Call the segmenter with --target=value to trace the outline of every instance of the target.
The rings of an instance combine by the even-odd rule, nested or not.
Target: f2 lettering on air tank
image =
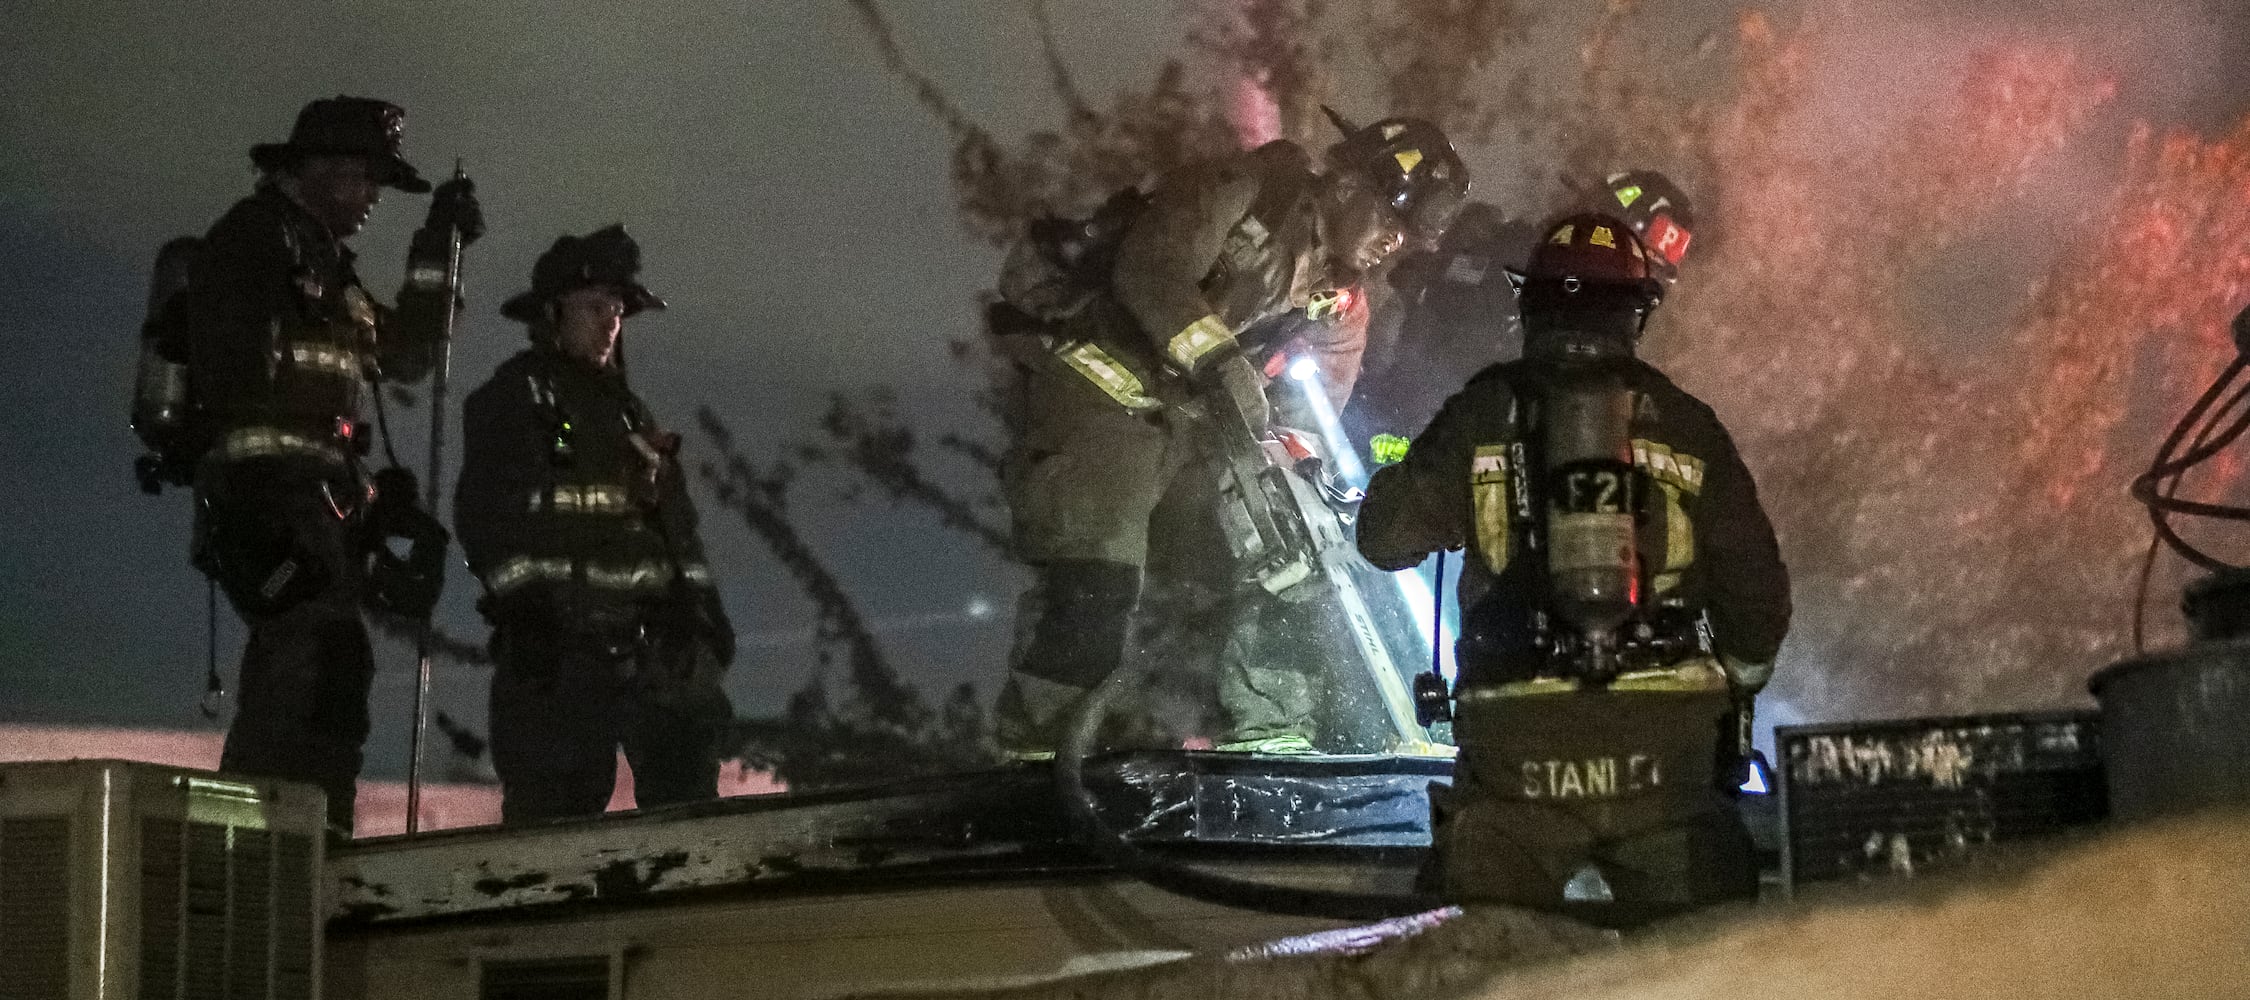
[[[1570,760],[1560,759],[1526,760],[1521,763],[1521,795],[1528,800],[1557,800],[1614,798],[1662,787],[1663,778],[1657,757],[1636,753],[1621,757],[1609,756]]]

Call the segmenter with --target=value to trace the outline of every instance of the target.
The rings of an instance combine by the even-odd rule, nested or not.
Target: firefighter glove
[[[1410,440],[1402,436],[1384,433],[1373,436],[1369,441],[1372,460],[1379,466],[1395,464],[1404,460],[1408,452]]]
[[[438,186],[434,191],[425,226],[437,230],[450,228],[458,231],[463,248],[472,244],[484,234],[486,227],[480,204],[475,194],[474,182],[465,176],[458,176]]]

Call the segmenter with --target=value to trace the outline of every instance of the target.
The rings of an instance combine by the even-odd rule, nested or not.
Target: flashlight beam
[[[1327,396],[1317,363],[1311,357],[1300,357],[1290,362],[1287,375],[1300,386],[1319,425],[1318,429],[1332,456],[1339,476],[1352,486],[1364,489],[1370,475],[1341,426],[1340,416]],[[1442,626],[1434,617],[1434,589],[1445,586],[1445,580],[1427,581],[1419,567],[1388,574],[1415,620],[1419,637],[1436,636],[1440,648],[1436,652],[1441,673],[1451,682],[1457,674],[1454,658],[1454,629]]]

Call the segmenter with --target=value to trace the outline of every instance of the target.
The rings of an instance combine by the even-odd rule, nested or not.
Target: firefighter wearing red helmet
[[[1013,399],[1020,429],[1002,468],[1016,554],[1033,569],[995,719],[1002,749],[1027,760],[1051,755],[1077,704],[1120,664],[1151,554],[1217,519],[1222,476],[1210,413],[1222,408],[1261,435],[1277,426],[1314,426],[1297,392],[1268,390],[1268,363],[1290,342],[1317,362],[1334,406],[1348,397],[1366,341],[1366,279],[1407,243],[1436,238],[1469,190],[1467,169],[1440,130],[1426,121],[1396,117],[1357,127],[1330,113],[1343,136],[1317,158],[1287,140],[1171,171],[1146,192],[1123,191],[1090,220],[1035,226],[1011,256],[990,322],[1022,374]],[[1309,662],[1249,652],[1230,659],[1220,686],[1236,749],[1306,752],[1320,685]],[[1232,669],[1250,660],[1292,663],[1296,672]]]
[[[1461,750],[1452,790],[1433,801],[1433,881],[1450,898],[1551,906],[1606,900],[1646,913],[1755,891],[1748,841],[1726,795],[1732,753],[1740,751],[1737,708],[1765,685],[1790,620],[1789,579],[1748,469],[1713,410],[1635,356],[1636,345],[1665,288],[1630,224],[1614,215],[1578,214],[1552,222],[1524,268],[1513,271],[1525,332],[1525,358],[1486,368],[1449,401],[1398,462],[1377,472],[1361,511],[1357,544],[1365,557],[1384,570],[1413,566],[1437,550],[1468,548],[1457,596],[1463,615],[1454,731]]]
[[[1396,460],[1411,433],[1425,425],[1448,395],[1473,374],[1521,350],[1521,332],[1516,302],[1504,268],[1523,263],[1543,233],[1538,218],[1513,218],[1489,202],[1471,202],[1436,247],[1404,255],[1389,274],[1394,309],[1379,320],[1358,389],[1342,416],[1346,433],[1376,465]],[[1668,286],[1676,281],[1694,238],[1695,219],[1688,195],[1665,175],[1654,170],[1630,170],[1586,181],[1567,182],[1578,210],[1612,213],[1641,237],[1653,275]],[[1396,334],[1384,336],[1386,319]]]
[[[1649,170],[1636,170],[1612,174],[1605,180],[1604,189],[1608,203],[1599,210],[1615,213],[1633,229],[1646,251],[1653,275],[1667,283],[1677,280],[1679,269],[1692,245],[1696,223],[1691,201],[1683,190],[1664,174]]]

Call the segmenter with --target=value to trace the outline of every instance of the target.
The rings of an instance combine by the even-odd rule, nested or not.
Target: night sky
[[[753,456],[811,432],[831,390],[890,383],[918,428],[980,427],[973,375],[951,364],[946,341],[975,334],[976,290],[989,286],[999,254],[963,237],[953,212],[945,136],[882,66],[844,3],[317,3],[32,1],[12,3],[0,44],[0,387],[5,545],[0,551],[0,720],[197,728],[205,637],[203,580],[186,565],[187,496],[142,497],[132,485],[126,409],[149,262],[165,238],[201,231],[252,184],[247,147],[283,138],[305,100],[341,93],[385,98],[407,108],[406,152],[428,177],[442,178],[460,156],[477,180],[492,230],[465,260],[467,309],[454,353],[454,403],[524,342],[521,327],[498,316],[498,303],[527,284],[531,260],[557,236],[622,220],[644,245],[645,281],[673,306],[627,323],[635,387],[689,442],[690,458],[710,453],[691,416],[706,403],[731,422]],[[795,499],[811,537],[876,622],[900,671],[933,689],[973,680],[988,694],[998,683],[1018,574],[917,510],[835,502],[839,481],[814,477]],[[2076,0],[1978,4],[1988,20],[2068,14],[2090,35],[2136,22],[2148,30],[2117,50],[2142,61],[2125,106],[2211,124],[2242,109],[2242,10],[2214,0],[2176,0],[2152,16]],[[1024,5],[1006,0],[899,0],[886,6],[912,56],[1002,137],[1057,124]],[[810,671],[808,605],[764,551],[703,494],[704,534],[744,647],[729,683],[741,710],[771,711]],[[1180,50],[1181,4],[1056,2],[1062,45],[1091,91],[1144,81],[1157,61]],[[368,284],[387,300],[426,199],[392,192],[355,243]],[[403,760],[411,652],[382,640],[370,773],[396,772]],[[441,668],[436,704],[482,729],[484,671]],[[466,571],[456,571],[440,618],[456,634],[481,639]],[[421,411],[393,413],[400,454],[419,467],[425,447]],[[221,604],[219,658],[230,676],[242,630]],[[1707,22],[1719,4],[1677,3]]]

